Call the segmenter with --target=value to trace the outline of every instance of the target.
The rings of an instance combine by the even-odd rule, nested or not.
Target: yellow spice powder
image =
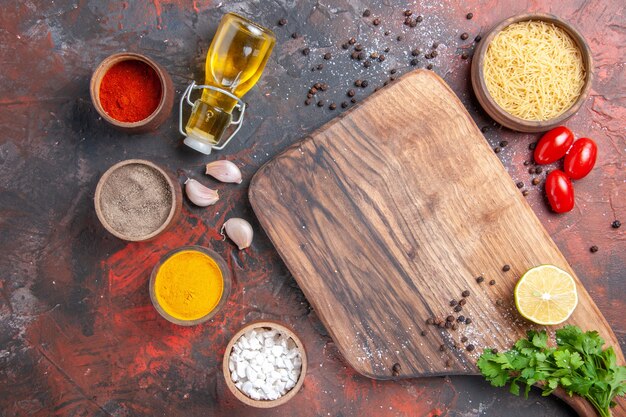
[[[222,273],[217,263],[209,256],[201,252],[193,250],[186,250],[175,254],[167,259],[160,267],[155,278],[154,291],[158,303],[165,312],[177,319],[186,321],[199,319],[212,311],[218,304],[222,296],[224,284]]]

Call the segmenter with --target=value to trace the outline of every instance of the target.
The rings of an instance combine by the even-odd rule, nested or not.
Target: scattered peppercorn
[[[458,327],[456,323],[453,323],[451,327],[452,330],[457,330]]]
[[[501,141],[500,144],[501,147],[506,147],[508,145],[508,141]]]
[[[450,315],[446,317],[446,321],[451,322],[453,322],[455,319],[456,318],[452,315]]]
[[[473,13],[469,12],[471,13],[469,13],[466,15],[466,19],[471,20],[473,17]]]
[[[529,195],[529,191],[527,190],[523,190],[522,193],[523,196],[525,197]]]
[[[469,36],[468,33],[465,32],[461,34],[460,37],[463,40],[467,40]]]
[[[433,318],[429,318],[426,320],[426,324],[430,325],[434,324],[434,320]]]
[[[517,188],[518,188],[520,189],[524,187],[524,183],[520,181],[521,182],[517,182],[516,184]]]
[[[481,132],[483,133],[486,133],[488,130],[488,126],[484,126],[481,128]]]
[[[468,325],[472,323],[472,322],[471,318],[467,317],[469,318],[466,318],[465,323],[466,324]]]
[[[307,106],[311,104],[311,99],[306,99],[304,103],[306,104],[304,105],[308,105]]]
[[[469,57],[469,56],[467,52],[463,52],[461,56],[461,57],[463,60],[467,60]]]
[[[392,69],[388,72],[390,72],[390,74],[394,74],[398,71],[396,69]]]
[[[526,166],[530,165],[530,161],[526,160],[523,162],[524,167],[525,166]]]
[[[503,305],[503,301],[501,299],[497,299],[496,301],[496,305],[498,306],[502,306]]]
[[[416,21],[419,22],[417,23],[422,22],[423,18],[423,16],[419,15],[416,17]]]
[[[529,168],[528,173],[532,175],[533,174],[535,173],[535,169],[536,168],[533,167]]]
[[[599,250],[598,246],[594,245],[590,247],[590,251],[591,253],[595,253]]]
[[[480,284],[481,283],[484,281],[484,277],[483,276],[479,276],[476,278],[476,282]]]
[[[421,336],[426,336],[428,332],[426,331],[428,330],[423,330],[420,332]]]
[[[536,142],[532,142],[534,143],[530,143],[528,147],[529,149],[530,150],[534,150],[536,146]]]
[[[492,351],[492,353],[497,354],[498,353],[498,349],[497,348],[493,348]]]
[[[323,107],[324,105],[323,101],[321,100],[320,99],[317,103],[318,108],[319,107]]]
[[[389,31],[385,31],[384,34],[386,36],[387,36],[391,33]]]
[[[366,56],[364,52],[359,52],[358,56],[357,54],[357,59],[361,61],[365,59]]]
[[[359,54],[358,52],[354,51],[351,54],[351,59],[357,59]]]
[[[465,317],[463,315],[459,315],[461,316],[458,316],[457,320],[459,323],[463,323],[465,321]]]
[[[445,324],[445,328],[449,329],[452,328],[452,322],[446,321]]]
[[[508,272],[511,268],[510,265],[506,264],[502,267],[502,269],[504,272]]]
[[[330,110],[334,110],[336,109],[336,105],[334,102],[330,104],[329,107]]]
[[[288,22],[286,18],[282,18],[278,21],[278,25],[281,26],[283,26],[287,24],[287,22]]]
[[[616,220],[612,222],[611,227],[615,229],[617,229],[621,227],[621,222],[618,220]]]
[[[332,57],[331,53],[329,52],[328,52],[324,54],[323,57],[326,60],[330,60]]]
[[[411,66],[417,66],[419,62],[418,60],[414,58],[414,59],[411,60],[410,63]]]
[[[465,290],[460,294],[464,297],[468,297],[470,296],[470,292],[469,290]]]
[[[296,32],[295,32],[291,34],[291,36],[293,39],[297,39],[299,36],[300,35]]]
[[[453,363],[452,360],[448,359],[445,362],[445,367],[447,368],[451,367]]]
[[[449,304],[451,304],[449,305],[453,307],[456,306],[458,304],[457,300],[453,300],[455,299],[451,300]]]
[[[435,50],[430,53],[430,54],[432,58],[436,58],[434,57],[438,56],[438,51]]]
[[[532,184],[534,185],[538,185],[540,182],[541,181],[540,178],[536,177],[532,179]]]
[[[434,42],[432,45],[432,49],[437,49],[439,45],[439,43],[438,42]]]
[[[444,351],[446,350],[446,346],[443,344],[441,344],[439,348],[439,350],[443,352]]]
[[[470,352],[474,350],[475,348],[473,344],[469,344],[466,346],[466,350]]]
[[[433,69],[433,65],[432,64],[428,64],[426,68],[429,70],[432,70]]]
[[[363,63],[363,65],[365,68],[369,68],[371,65],[371,61],[367,60]]]
[[[416,27],[418,23],[417,22],[415,19],[412,19],[410,22],[409,26],[412,28]]]
[[[535,169],[535,173],[537,174],[541,174],[543,172],[543,168],[539,166],[540,167],[536,167]]]
[[[379,61],[382,62],[386,59],[385,55],[381,54],[378,58]]]
[[[398,35],[396,39],[397,41],[401,41],[405,38],[401,35]]]
[[[310,48],[306,47],[302,50],[302,54],[305,56],[309,55],[310,51]]]
[[[344,101],[344,102],[341,103],[341,107],[343,108],[347,108],[348,107],[348,103]]]
[[[359,52],[363,50],[363,46],[360,44],[356,44],[358,45],[355,45],[354,49]]]
[[[462,336],[460,340],[462,342],[460,343],[464,343],[467,342],[468,338],[466,336]]]
[[[392,370],[395,372],[399,372],[401,369],[401,367],[399,363],[394,363],[392,367]]]
[[[361,83],[361,87],[364,88],[366,88],[368,86],[368,82],[367,80],[363,80]]]
[[[386,47],[384,50],[384,52],[388,53],[390,51],[390,47]]]
[[[362,83],[362,80],[358,79],[354,82],[354,85],[357,87],[361,87]]]
[[[322,70],[324,66],[324,65],[320,63],[320,64],[317,65],[317,70]]]
[[[371,15],[371,11],[369,9],[365,9],[363,13],[363,17],[369,17]]]
[[[465,306],[465,305],[467,301],[466,299],[462,299],[459,301],[459,305],[464,306]]]
[[[493,285],[492,286],[496,284],[496,281],[493,279],[489,281],[489,285]]]
[[[346,50],[349,49],[349,44],[347,43],[345,43],[341,45],[342,49]]]
[[[480,42],[482,38],[481,35],[477,35],[474,39],[474,40],[476,43]]]
[[[348,40],[348,44],[353,45],[356,43],[356,39],[353,37]]]
[[[352,97],[355,96],[355,90],[353,89],[349,89],[346,94],[347,94],[348,97]]]
[[[495,147],[494,150],[495,153],[499,153],[501,152],[501,148],[499,147]]]
[[[460,305],[458,305],[454,307],[454,310],[455,312],[459,312],[464,308]]]
[[[374,22],[372,22],[374,26],[378,26],[380,23],[380,19],[377,18],[372,21]]]
[[[408,16],[407,17],[412,15],[412,11],[410,10],[405,10],[404,12],[404,16]]]
[[[357,102],[356,98],[351,98],[350,102],[354,104],[355,103]]]

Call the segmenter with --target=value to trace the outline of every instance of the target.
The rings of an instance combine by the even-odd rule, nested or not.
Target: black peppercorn
[[[385,31],[384,34],[386,36],[387,36],[391,33],[389,31]]]
[[[355,94],[355,90],[353,89],[349,89],[347,92],[347,96],[349,97],[353,97]]]
[[[415,57],[417,57],[421,52],[421,50],[419,49],[414,49],[413,51],[412,49],[411,55]]]
[[[488,130],[488,126],[484,126],[481,128],[481,132],[483,133],[486,133]]]
[[[497,354],[498,353],[498,349],[497,348],[493,348],[492,351],[492,353]]]
[[[392,370],[395,372],[399,372],[401,369],[401,365],[398,363],[394,363],[392,367]]]
[[[530,165],[530,161],[526,160],[523,162],[524,167],[525,166],[526,166]]]
[[[353,51],[351,54],[351,58],[353,59],[357,59],[359,54],[359,52]]]
[[[471,13],[469,13],[466,15],[466,19],[471,20],[473,17],[473,13],[469,12]]]
[[[457,321],[461,323],[465,322],[465,317],[463,315],[459,315],[461,316],[458,316]]]
[[[423,21],[423,16],[419,15],[416,18],[416,20],[418,23]]]
[[[304,103],[306,104],[304,105],[308,105],[307,106],[311,104],[311,99],[306,99]]]
[[[520,189],[524,187],[524,183],[520,181],[521,182],[517,182],[516,184],[517,188],[518,188]]]
[[[421,336],[426,336],[427,334],[427,330],[423,330],[420,332]]]
[[[347,108],[348,107],[348,103],[344,101],[344,102],[341,103],[341,107],[343,108]]]
[[[460,340],[462,342],[460,343],[464,343],[467,342],[468,338],[466,336],[462,336]]]
[[[368,86],[368,82],[367,80],[363,80],[361,83],[361,87],[364,88],[366,88]]]
[[[331,110],[335,110],[336,109],[336,105],[335,103],[331,103],[329,106],[330,111]]]
[[[320,64],[317,65],[317,70],[322,70],[324,66],[324,65],[320,63]]]
[[[382,62],[384,61],[386,57],[384,56],[386,55],[381,54],[378,58],[379,61]]]
[[[320,99],[317,103],[318,108],[319,107],[323,107],[324,106],[324,102],[321,100]]]
[[[500,144],[501,147],[506,147],[508,145],[508,141],[501,141]]]
[[[504,272],[508,272],[511,268],[510,265],[506,264],[502,267],[502,269]]]
[[[384,52],[388,53],[390,51],[390,47],[386,47],[384,50]]]
[[[350,102],[353,104],[357,102],[356,98],[351,98]]]
[[[463,52],[461,56],[461,57],[463,60],[467,60],[469,57],[469,56],[467,52]]]
[[[480,276],[476,278],[476,282],[480,284],[481,283],[484,281],[484,277],[482,276]]]
[[[391,69],[390,72],[390,74],[394,74],[398,71],[395,69]]]
[[[529,150],[534,150],[536,147],[536,142],[532,142],[534,143],[529,144],[529,147],[528,145]]]
[[[365,59],[366,56],[364,52],[359,52],[358,56],[357,54],[357,59],[361,61]]]
[[[428,64],[426,68],[429,70],[432,70],[433,69],[433,65],[432,64]]]
[[[363,50],[363,46],[361,44],[357,44],[356,46],[355,44],[355,48],[354,46],[355,51],[359,51],[359,52]]]
[[[371,11],[369,9],[365,9],[363,13],[363,17],[369,17],[371,15]]]
[[[306,47],[302,50],[302,54],[305,56],[309,55],[310,51],[310,48]]]
[[[527,190],[523,190],[522,193],[523,196],[525,197],[529,195],[529,191]]]
[[[541,167],[536,167],[535,169],[535,173],[537,174],[541,174],[543,172],[543,168]]]
[[[467,300],[465,299],[461,299],[458,304],[462,306],[464,306],[466,304]]]
[[[540,178],[536,177],[534,178],[533,178],[531,182],[532,182],[533,185],[538,185],[540,182],[541,181]]]
[[[326,60],[330,60],[332,57],[331,53],[329,52],[328,52],[324,54],[323,57]]]
[[[434,324],[434,320],[433,318],[429,318],[426,320],[426,324],[430,325]]]
[[[496,284],[496,281],[492,279],[492,280],[489,281],[489,285],[493,285],[492,286]]]
[[[299,36],[300,35],[296,32],[295,32],[291,34],[291,36],[293,39],[297,39]]]
[[[346,50],[349,49],[349,44],[345,43],[341,45],[342,49]]]
[[[458,305],[454,307],[454,310],[455,312],[459,312],[464,308],[460,305]]]
[[[612,222],[611,227],[615,229],[617,229],[621,227],[621,222],[618,220],[616,220]]]
[[[405,10],[404,12],[404,16],[408,16],[407,17],[412,15],[412,11],[410,10]]]
[[[357,87],[361,87],[362,83],[362,80],[358,79],[354,82],[354,85]]]
[[[598,246],[594,245],[590,247],[590,251],[591,253],[595,253],[599,250]]]
[[[445,362],[445,367],[447,368],[451,367],[453,363],[452,360],[448,359]]]
[[[455,299],[451,300],[449,304],[453,307],[458,304],[457,300],[453,300]]]
[[[470,291],[469,290],[465,290],[460,294],[464,297],[469,297],[470,293]]]
[[[353,45],[356,43],[356,39],[353,37],[348,40],[348,44]]]
[[[438,51],[435,50],[430,53],[430,54],[432,58],[433,58],[437,56],[438,56]]]
[[[465,319],[465,324],[469,325],[470,324],[472,323],[471,317],[470,319],[469,317]]]
[[[380,23],[381,22],[380,19],[376,18],[377,19],[374,19],[372,23],[373,23],[374,26],[378,26]]]
[[[466,348],[466,350],[470,352],[474,350],[475,348],[473,344],[468,344]]]
[[[401,41],[405,38],[401,35],[398,35],[396,39],[398,40],[396,41]]]
[[[369,68],[371,65],[371,61],[368,60],[364,62],[363,65],[365,68]]]
[[[480,42],[482,38],[481,35],[477,35],[474,40],[476,43]]]
[[[468,33],[465,32],[461,34],[460,37],[463,40],[467,40],[469,36]]]
[[[455,319],[456,318],[452,315],[450,315],[446,317],[446,321],[451,322],[453,322]]]
[[[414,58],[414,60],[413,58],[410,62],[410,65],[415,66],[417,66],[419,62],[418,60]]]
[[[499,153],[501,152],[501,148],[499,147],[495,147],[494,150],[495,153]]]
[[[282,18],[278,21],[278,25],[281,26],[283,26],[287,24],[288,22],[286,18]]]

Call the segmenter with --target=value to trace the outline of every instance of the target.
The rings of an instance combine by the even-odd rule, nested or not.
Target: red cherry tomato
[[[574,143],[565,157],[564,164],[564,170],[568,177],[572,179],[577,180],[582,178],[589,174],[595,164],[597,156],[597,146],[594,141],[588,138],[581,138]]]
[[[564,172],[560,170],[553,170],[548,175],[546,179],[545,188],[548,200],[553,211],[557,213],[564,213],[573,209],[574,205],[574,190],[571,182]]]
[[[563,126],[559,126],[543,134],[534,151],[534,158],[536,163],[541,164],[548,164],[556,161],[566,155],[574,140],[574,135],[569,129]]]

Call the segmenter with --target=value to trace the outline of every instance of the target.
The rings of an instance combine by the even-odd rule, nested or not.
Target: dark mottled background
[[[494,148],[503,140],[509,142],[499,156],[513,178],[526,184],[529,202],[604,313],[625,349],[626,345],[626,257],[624,228],[610,228],[614,219],[626,221],[625,62],[626,29],[624,4],[621,0],[552,2],[526,1],[411,2],[393,1],[193,1],[0,1],[0,416],[237,416],[286,415],[335,416],[486,416],[566,416],[572,412],[555,398],[541,398],[535,391],[527,401],[490,387],[478,377],[434,378],[381,383],[356,375],[345,363],[253,216],[246,195],[248,181],[261,164],[341,112],[302,104],[309,86],[318,81],[330,86],[320,97],[325,103],[345,101],[345,92],[356,78],[368,79],[371,86],[356,93],[360,100],[387,79],[389,70],[409,71],[410,50],[440,42],[438,58],[429,61],[460,97]],[[459,59],[463,52],[473,53],[472,39],[503,18],[526,11],[552,12],[576,25],[588,40],[595,59],[595,79],[591,96],[568,125],[579,135],[592,137],[600,144],[599,164],[589,177],[576,183],[576,209],[560,217],[547,211],[540,186],[534,187],[523,161],[531,157],[527,146],[539,136],[515,133],[494,124],[475,102],[469,83],[469,60]],[[244,128],[229,149],[208,158],[182,147],[175,113],[157,132],[131,137],[111,129],[98,117],[89,100],[88,85],[92,70],[106,55],[123,50],[143,52],[158,60],[171,73],[178,93],[194,78],[202,82],[204,57],[221,15],[232,10],[273,28],[279,41],[262,79],[246,97],[250,106]],[[96,180],[111,164],[127,158],[146,158],[171,169],[182,179],[189,174],[220,190],[221,202],[205,210],[185,204],[183,220],[172,230],[151,243],[127,244],[109,236],[97,222],[92,202]],[[246,408],[227,392],[219,366],[228,340],[245,322],[260,318],[280,320],[294,327],[308,347],[310,369],[302,391],[282,409],[265,411]],[[185,243],[211,246],[226,258],[234,274],[234,289],[224,310],[211,322],[191,328],[176,327],[160,318],[150,303],[146,283],[152,266],[162,254]],[[257,234],[252,249],[239,253],[230,243],[221,241],[217,229],[231,215],[251,219]],[[203,163],[225,156],[243,167],[245,182],[238,186],[218,184],[201,175]],[[386,60],[366,69],[339,47],[354,35],[369,53],[391,47]],[[425,16],[423,22],[413,29],[403,26],[405,7]],[[372,18],[360,17],[365,8],[372,9]],[[285,27],[275,25],[282,16],[289,20]],[[374,17],[382,19],[379,28],[370,24]],[[312,49],[308,57],[299,53],[305,46]],[[328,62],[320,57],[327,51],[334,57]],[[322,71],[310,71],[318,63],[325,63]],[[587,248],[595,244],[600,250],[592,255]],[[458,39],[462,32],[469,32],[469,41]]]

